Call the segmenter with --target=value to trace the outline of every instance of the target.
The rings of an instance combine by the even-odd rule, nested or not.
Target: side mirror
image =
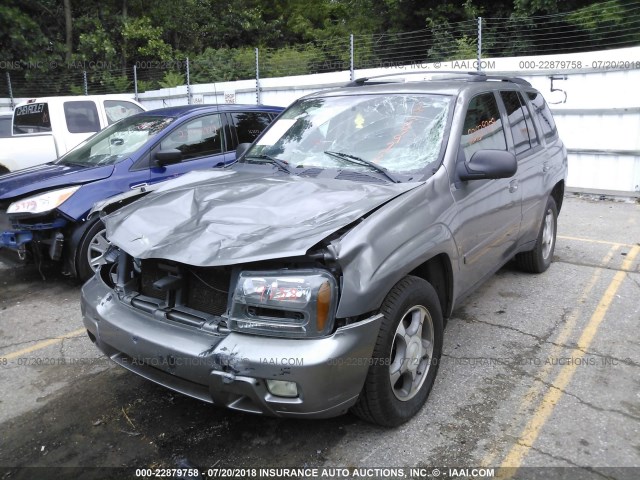
[[[182,152],[176,149],[170,149],[166,150],[161,150],[155,153],[155,160],[157,165],[162,166],[174,164],[179,163],[182,159]]]
[[[469,161],[459,163],[458,174],[459,178],[464,181],[482,179],[495,179],[512,177],[517,172],[517,161],[515,157],[511,152],[500,150],[481,150],[474,153]]]
[[[239,160],[247,151],[250,147],[251,147],[252,143],[242,143],[237,146],[236,151],[236,160]]]

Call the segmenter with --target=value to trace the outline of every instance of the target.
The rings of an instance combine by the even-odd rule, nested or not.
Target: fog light
[[[284,397],[289,397],[289,398],[298,396],[297,384],[295,382],[278,380],[266,380],[267,386],[270,393],[277,396]]]

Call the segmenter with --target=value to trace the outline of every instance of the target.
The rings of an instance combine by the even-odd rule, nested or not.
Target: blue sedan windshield
[[[162,117],[147,115],[126,118],[110,126],[88,139],[60,158],[56,163],[91,166],[106,165],[111,165],[129,156],[140,148],[151,138],[169,126],[175,118],[171,117]]]

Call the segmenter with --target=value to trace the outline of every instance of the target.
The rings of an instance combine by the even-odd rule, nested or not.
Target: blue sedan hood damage
[[[182,185],[169,183],[162,188],[142,199],[115,212],[104,219],[109,240],[134,257],[141,258],[162,258],[196,266],[216,266],[270,259],[304,255],[308,249],[335,231],[351,223],[382,204],[420,185],[420,183],[376,184],[330,179],[309,179],[292,175],[267,177],[249,172],[228,170],[213,172],[194,172],[189,175],[191,182],[186,184],[187,178],[178,179]]]
[[[61,188],[74,185],[87,183],[107,178],[114,172],[114,165],[92,167],[49,163],[6,174],[0,177],[0,200],[17,198],[56,188]]]

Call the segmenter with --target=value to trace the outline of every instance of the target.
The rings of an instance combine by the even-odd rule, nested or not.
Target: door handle
[[[512,180],[509,185],[509,192],[512,193],[516,192],[518,189],[519,185],[518,180]]]

